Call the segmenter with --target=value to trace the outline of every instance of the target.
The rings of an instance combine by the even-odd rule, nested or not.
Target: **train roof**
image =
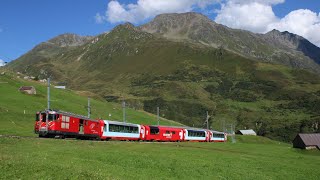
[[[140,124],[129,123],[116,121],[108,120],[102,120],[104,121],[108,121],[110,123],[120,125],[131,125],[140,126]]]
[[[201,131],[206,131],[206,129],[201,128],[197,128],[185,126],[169,126],[155,125],[147,125],[149,126],[158,127],[173,128],[177,128],[190,130]]]
[[[154,125],[149,125],[147,126],[158,127],[173,128],[178,128],[190,130],[201,131],[207,131],[207,129],[199,128],[190,127],[186,126],[170,126]],[[224,132],[217,131],[213,130],[208,130],[211,131],[213,133],[224,134]]]
[[[224,132],[217,131],[211,130],[209,130],[213,133],[224,134]]]
[[[70,116],[85,120],[95,121],[97,122],[98,120],[91,119],[86,116],[76,114],[69,112],[67,112],[59,110],[49,110],[49,112],[48,110],[49,114],[61,114],[63,115]],[[46,110],[44,111],[40,111],[40,113],[45,113],[48,111]]]

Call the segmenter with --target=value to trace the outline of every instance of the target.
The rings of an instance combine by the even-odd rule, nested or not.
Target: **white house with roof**
[[[247,129],[249,130],[240,130],[239,129],[238,134],[245,135],[251,135],[256,136],[257,135],[255,131],[251,129]]]

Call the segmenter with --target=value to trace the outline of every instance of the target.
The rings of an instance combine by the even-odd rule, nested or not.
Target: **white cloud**
[[[244,29],[249,30],[255,32],[264,32],[266,29],[266,25],[271,23],[277,20],[277,18],[274,13],[270,5],[263,4],[256,2],[251,2],[247,4],[243,4],[232,2],[234,1],[230,1],[226,4],[222,5],[221,9],[215,19],[215,22],[223,24],[229,27],[240,29]]]
[[[1,58],[0,60],[0,67],[5,65],[5,60],[4,62]]]
[[[100,24],[104,22],[105,18],[104,16],[100,15],[100,13],[96,13],[95,19],[96,23]]]
[[[243,5],[244,4],[257,3],[267,5],[274,5],[278,4],[283,3],[286,1],[284,0],[225,0],[228,2],[239,4]]]
[[[109,1],[107,9],[104,17],[99,14],[96,15],[96,22],[107,21],[111,23],[124,22],[129,21],[127,22],[137,23],[149,18],[153,17],[159,14],[168,13],[179,13],[192,11],[196,8],[205,9],[209,5],[214,4],[222,0],[139,0],[134,4],[121,4],[117,1]]]
[[[289,32],[297,34],[304,37],[313,43],[320,47],[320,13],[318,14],[307,9],[300,9],[291,12],[283,18],[275,22],[270,24],[267,26],[267,30],[277,29],[281,31],[289,31]]]
[[[222,3],[221,10],[217,10],[217,15],[215,19],[216,22],[223,24],[229,27],[234,28],[243,29],[258,33],[265,33],[273,29],[277,29],[281,31],[288,31],[302,36],[307,39],[311,42],[320,47],[320,14],[316,14],[316,13],[309,10],[305,10],[301,9],[290,12],[289,14],[282,18],[277,17],[274,13],[272,6],[284,2],[284,0],[265,0],[267,1],[259,0],[227,0],[223,5]]]

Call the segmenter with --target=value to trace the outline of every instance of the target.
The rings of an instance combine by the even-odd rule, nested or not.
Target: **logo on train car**
[[[90,126],[90,129],[92,129],[96,126],[95,125],[93,122]]]
[[[172,138],[172,134],[170,133],[164,133],[163,136],[167,138]]]

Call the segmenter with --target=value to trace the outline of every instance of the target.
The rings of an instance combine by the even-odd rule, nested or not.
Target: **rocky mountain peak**
[[[140,27],[142,30],[151,33],[156,33],[163,34],[168,33],[173,35],[174,34],[184,33],[189,30],[187,29],[194,28],[200,26],[204,24],[208,25],[216,24],[207,17],[201,14],[193,12],[190,12],[186,13],[174,13],[162,14],[155,17],[151,22],[144,25]]]
[[[126,22],[126,23],[118,25],[118,26],[114,28],[116,29],[122,28],[129,29],[134,29],[135,27],[132,23],[128,22]]]
[[[264,35],[264,39],[271,44],[272,44],[279,47],[280,46],[285,49],[288,49],[297,50],[301,52],[306,56],[312,59],[317,63],[319,64],[320,62],[320,48],[316,46],[310,42],[306,39],[298,35],[291,33],[287,31],[281,32],[277,30],[274,29]]]
[[[51,43],[57,45],[61,47],[72,46],[79,46],[84,44],[88,42],[95,37],[91,36],[82,36],[70,33],[66,33],[57,36],[49,40],[48,43]]]

